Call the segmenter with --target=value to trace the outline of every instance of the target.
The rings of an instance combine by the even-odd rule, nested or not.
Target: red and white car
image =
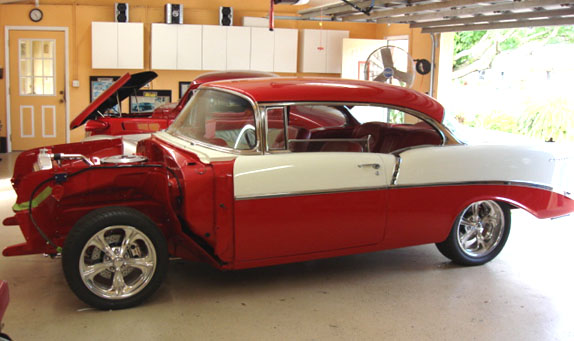
[[[572,151],[557,144],[525,145],[465,145],[459,142],[443,124],[444,109],[436,100],[412,90],[374,82],[313,78],[263,78],[259,79],[213,82],[202,86],[168,129],[138,143],[137,155],[124,156],[121,140],[106,140],[54,146],[26,151],[18,157],[12,181],[18,196],[14,216],[6,219],[4,225],[19,225],[27,241],[4,249],[4,256],[62,252],[64,274],[74,294],[94,307],[105,309],[125,308],[141,303],[157,289],[167,273],[168,256],[206,262],[221,270],[234,270],[382,250],[435,242],[440,252],[457,264],[478,265],[491,261],[502,250],[510,232],[510,209],[521,208],[540,218],[558,217],[573,212]]]

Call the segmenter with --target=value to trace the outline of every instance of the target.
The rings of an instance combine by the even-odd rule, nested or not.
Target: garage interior
[[[479,267],[458,267],[429,245],[233,272],[220,272],[205,264],[171,259],[167,279],[155,295],[139,307],[116,311],[97,311],[76,298],[65,283],[60,260],[38,255],[0,258],[0,278],[10,285],[10,303],[3,321],[4,331],[15,340],[124,338],[129,340],[146,339],[240,340],[245,339],[311,340],[438,339],[494,339],[561,340],[574,338],[574,293],[574,277],[570,264],[569,243],[574,237],[572,216],[553,220],[538,220],[522,210],[512,210],[513,229],[504,250],[494,261]],[[113,61],[109,58],[107,29],[118,21],[114,0],[73,1],[67,0],[37,1],[0,0],[0,115],[2,146],[0,166],[0,219],[10,218],[16,197],[10,182],[16,157],[20,151],[44,145],[82,141],[85,134],[83,128],[68,130],[69,122],[91,102],[91,77],[109,78],[152,69],[159,75],[148,87],[152,90],[169,90],[172,103],[181,96],[181,82],[189,82],[205,72],[239,68],[273,72],[281,76],[362,77],[362,70],[351,52],[345,55],[344,44],[386,44],[401,44],[413,59],[435,61],[431,73],[417,74],[412,88],[436,97],[441,95],[441,81],[451,73],[452,48],[445,39],[451,32],[574,24],[574,2],[562,0],[485,1],[473,0],[378,0],[356,1],[312,0],[305,5],[274,4],[261,0],[184,1],[182,25],[221,26],[221,7],[232,7],[231,26],[250,27],[250,48],[243,60],[229,49],[241,50],[242,41],[204,41],[198,50],[212,48],[214,55],[203,54],[197,67],[170,65],[169,53],[163,53],[173,40],[154,41],[152,32],[160,32],[166,20],[166,1],[152,0],[129,4],[129,23],[140,23],[141,29],[135,33],[142,43],[136,46],[115,42]],[[65,86],[58,95],[65,107],[62,116],[54,116],[53,131],[21,144],[9,136],[28,133],[23,125],[17,125],[10,111],[8,83],[13,70],[10,63],[9,35],[17,31],[49,31],[56,28],[65,43]],[[332,31],[335,37],[334,63],[305,58],[305,30]],[[24,241],[17,226],[1,226],[0,249]],[[268,40],[270,6],[273,10],[275,32],[294,29],[296,39],[288,41]],[[138,65],[121,65],[125,47],[139,55],[127,61]],[[248,52],[265,50],[272,46],[278,51],[288,50],[279,56]],[[41,17],[36,23],[31,10],[41,8]],[[218,50],[224,64],[217,64]],[[184,53],[194,54],[193,47]]]

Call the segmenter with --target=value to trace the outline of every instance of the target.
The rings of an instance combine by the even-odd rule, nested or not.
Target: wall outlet
[[[79,80],[73,80],[72,83],[72,87],[78,88],[79,86],[80,88],[80,84]]]

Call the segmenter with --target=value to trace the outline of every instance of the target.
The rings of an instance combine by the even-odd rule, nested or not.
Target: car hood
[[[156,73],[151,71],[147,71],[131,75],[127,73],[122,76],[83,110],[70,124],[70,129],[74,129],[82,125],[87,121],[91,119],[95,119],[99,114],[104,112],[113,107],[133,93],[157,77]]]

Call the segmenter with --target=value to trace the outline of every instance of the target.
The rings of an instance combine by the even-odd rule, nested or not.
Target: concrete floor
[[[244,271],[222,273],[203,264],[172,260],[167,280],[153,298],[137,308],[119,311],[98,311],[90,308],[76,298],[66,285],[59,260],[52,260],[39,255],[7,258],[0,257],[0,277],[10,283],[11,301],[5,319],[5,330],[16,340],[100,340],[109,338],[131,340],[165,339],[214,340],[535,340],[559,340],[574,339],[574,284],[571,243],[574,239],[573,217],[563,218],[552,221],[541,221],[516,210],[513,214],[513,230],[505,249],[495,260],[484,266],[468,268],[453,265],[431,245]],[[0,218],[9,217],[15,197],[9,182],[12,154],[0,154],[4,160],[0,162]],[[24,240],[17,227],[0,227],[0,249]]]

